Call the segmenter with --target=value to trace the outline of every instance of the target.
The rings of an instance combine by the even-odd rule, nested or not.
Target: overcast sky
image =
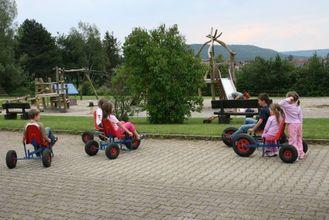
[[[281,51],[329,48],[329,0],[323,0],[196,0],[16,0],[18,9],[17,24],[21,23],[27,18],[36,20],[44,25],[54,36],[58,33],[68,33],[71,27],[77,26],[79,21],[95,24],[103,34],[108,30],[113,33],[122,42],[134,27],[154,28],[161,24],[171,25],[178,24],[180,30],[189,43],[202,43],[206,40],[205,36],[210,32],[210,27],[218,28],[223,34],[221,39],[230,44],[250,44]]]

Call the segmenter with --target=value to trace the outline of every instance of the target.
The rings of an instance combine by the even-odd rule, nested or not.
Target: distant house
[[[309,61],[309,59],[307,58],[296,58],[298,59],[294,59],[291,61],[295,66],[300,67],[305,66]]]

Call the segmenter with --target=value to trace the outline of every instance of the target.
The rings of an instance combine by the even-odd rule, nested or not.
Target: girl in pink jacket
[[[287,93],[286,99],[280,101],[279,104],[282,108],[285,114],[285,123],[287,124],[287,128],[289,137],[289,145],[290,145],[294,146],[297,150],[298,151],[299,159],[303,159],[304,157],[302,138],[302,112],[299,99],[299,95],[295,92],[293,91]]]
[[[263,138],[265,139],[265,143],[270,145],[270,143],[274,145],[273,141],[267,141],[270,139],[274,138],[280,130],[280,126],[284,119],[284,115],[283,111],[279,105],[277,104],[272,104],[270,107],[270,116],[268,119],[263,132],[262,137]],[[270,157],[277,156],[277,152],[278,148],[275,146],[271,147],[266,147],[265,151],[265,155],[266,157]]]

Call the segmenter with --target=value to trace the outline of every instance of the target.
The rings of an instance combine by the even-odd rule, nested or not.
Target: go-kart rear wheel
[[[291,145],[286,144],[281,147],[280,148],[279,152],[279,156],[282,161],[286,163],[293,163],[297,160],[298,156],[298,152],[296,148],[295,147]]]
[[[99,145],[97,141],[93,140],[88,141],[85,145],[85,150],[86,154],[90,155],[88,156],[93,156],[97,154],[99,149]]]
[[[105,153],[108,158],[112,160],[117,158],[118,157],[120,153],[120,149],[118,144],[114,143],[112,143],[105,149]]]
[[[304,140],[302,141],[303,147],[303,152],[306,153],[307,153],[308,149],[308,145]]]
[[[229,147],[232,147],[233,143],[232,138],[231,140],[231,135],[239,129],[233,127],[229,127],[227,128],[223,131],[222,136],[221,136],[224,143],[226,145]]]
[[[137,139],[134,138],[132,141],[133,142],[129,142],[125,144],[127,148],[127,149],[132,150],[137,150],[140,145],[141,141]]]
[[[94,136],[92,132],[88,131],[87,131],[83,133],[82,136],[82,140],[85,144],[86,143],[91,140],[94,140]]]
[[[52,159],[51,155],[51,151],[48,149],[44,149],[42,152],[42,163],[44,167],[50,167],[51,165],[51,161]]]
[[[246,134],[239,134],[235,140],[233,144],[233,149],[235,152],[237,154],[242,157],[248,157],[253,154],[256,149],[256,143],[255,139],[250,136]],[[252,147],[250,146],[255,145]]]
[[[11,150],[7,152],[6,157],[6,164],[9,169],[12,169],[16,167],[17,161],[17,155],[16,151],[12,150]]]

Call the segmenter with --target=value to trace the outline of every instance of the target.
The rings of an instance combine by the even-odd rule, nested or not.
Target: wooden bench
[[[230,123],[230,116],[233,115],[242,115],[248,117],[253,117],[254,115],[258,115],[259,111],[260,111],[260,107],[258,104],[258,100],[256,99],[249,99],[247,100],[213,100],[211,103],[213,109],[220,109],[220,111],[216,112],[213,114],[218,115],[219,123],[223,123],[228,124]],[[225,111],[225,109],[239,109],[237,108],[253,109],[257,109],[257,111],[255,112],[233,112]]]
[[[5,119],[17,119],[17,114],[21,114],[21,119],[26,120],[28,119],[28,114],[26,111],[26,109],[30,109],[30,104],[28,103],[5,103],[1,105],[4,110],[6,110]],[[15,109],[14,111],[10,111],[10,109]]]

